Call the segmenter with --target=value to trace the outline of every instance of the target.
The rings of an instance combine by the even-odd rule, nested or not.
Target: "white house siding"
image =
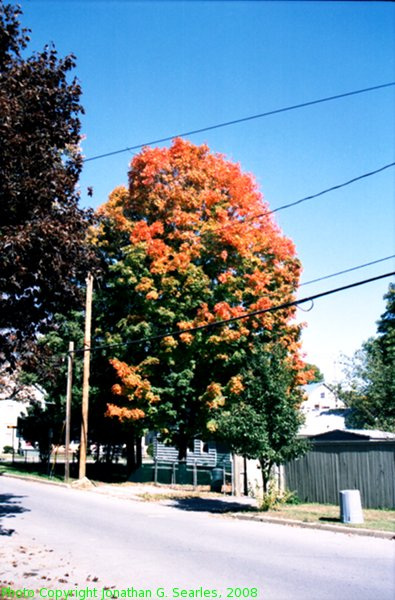
[[[337,397],[327,384],[322,382],[304,386],[304,390],[306,399],[302,404],[301,409],[303,413],[308,413],[312,411],[320,411],[344,408],[344,403],[340,400]]]
[[[19,441],[17,435],[17,430],[12,428],[17,426],[18,417],[26,413],[26,403],[8,399],[0,399],[0,453],[2,453],[4,446],[12,446],[14,441],[14,449],[18,451],[18,445]]]
[[[12,376],[4,375],[0,379],[0,453],[2,453],[5,446],[10,446],[14,445],[14,450],[17,451],[20,445],[16,427],[20,416],[26,414],[27,408],[32,401],[41,403],[42,407],[44,404],[44,392],[33,386],[22,386],[17,388],[15,380]],[[25,442],[21,439],[22,449]]]

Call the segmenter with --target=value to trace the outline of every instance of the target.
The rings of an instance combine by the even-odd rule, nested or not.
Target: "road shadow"
[[[20,505],[20,499],[26,496],[19,496],[12,494],[0,494],[0,536],[9,536],[13,534],[15,530],[11,529],[4,528],[2,522],[3,518],[11,518],[18,514],[25,512],[29,510]]]
[[[206,498],[175,498],[167,502],[167,504],[185,511],[205,512],[216,513],[243,512],[257,512],[257,509],[244,503],[235,501]]]

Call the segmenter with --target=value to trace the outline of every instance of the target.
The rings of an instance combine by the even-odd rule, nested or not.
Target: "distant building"
[[[43,402],[44,393],[32,386],[23,386],[16,390],[16,386],[11,377],[3,375],[0,379],[0,453],[2,453],[5,446],[13,447],[16,452],[25,446],[24,440],[20,439],[17,429],[18,418],[26,413],[26,410],[32,401]]]
[[[197,464],[201,466],[216,467],[221,466],[230,469],[231,455],[229,451],[224,445],[214,441],[204,442],[198,439],[194,439],[187,451],[186,462],[189,465]],[[159,461],[170,462],[178,461],[178,451],[175,447],[166,445],[161,442],[156,435],[153,435],[153,455],[155,459]]]
[[[304,386],[304,390],[306,398],[301,407],[302,411],[306,414],[312,411],[320,411],[332,409],[344,408],[344,404],[324,381],[318,383],[314,383]]]
[[[330,430],[339,429],[343,430],[346,429],[345,420],[348,411],[344,404],[324,381],[307,385],[304,387],[305,399],[301,406],[301,411],[305,418],[305,422],[300,431],[300,435],[316,435]]]

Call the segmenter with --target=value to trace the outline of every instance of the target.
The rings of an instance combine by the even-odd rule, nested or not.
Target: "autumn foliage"
[[[108,414],[123,419],[147,419],[180,448],[181,457],[190,438],[216,431],[216,415],[221,408],[242,394],[244,388],[241,370],[256,344],[278,344],[287,349],[287,360],[297,383],[303,383],[306,373],[299,351],[300,326],[292,322],[295,307],[264,313],[220,326],[215,323],[253,311],[268,309],[293,300],[301,269],[293,243],[284,236],[274,221],[253,177],[221,155],[211,153],[206,145],[198,146],[177,138],[169,148],[145,148],[132,160],[129,175],[129,187],[116,188],[98,212],[103,222],[96,234],[98,246],[106,253],[113,286],[122,297],[117,323],[117,332],[122,339],[134,340],[169,332],[168,336],[154,342],[134,346],[128,362],[112,361],[121,382],[113,388],[114,402],[108,406]],[[212,325],[204,330],[190,331],[202,325]]]

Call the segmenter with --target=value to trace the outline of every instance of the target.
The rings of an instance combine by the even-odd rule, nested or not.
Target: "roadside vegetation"
[[[364,520],[364,524],[347,524],[341,523],[339,513],[340,511],[339,506],[314,503],[302,503],[297,505],[291,504],[284,504],[265,513],[270,516],[279,518],[300,521],[307,523],[316,523],[337,524],[352,528],[358,528],[378,530],[394,532],[395,536],[395,510],[379,509],[363,509]]]
[[[4,462],[0,464],[0,475],[7,474],[11,474],[20,475],[27,478],[39,478],[48,480],[52,480],[61,481],[63,478],[58,474],[48,472],[48,469],[44,467],[39,463],[29,464],[24,464],[18,465],[18,463],[13,464]]]
[[[0,454],[0,475],[3,473],[8,473],[31,477],[38,477],[63,482],[64,480],[64,463],[50,464],[46,464],[37,462],[33,463],[16,462],[12,463],[9,459],[2,459]],[[90,480],[106,483],[121,483],[126,481],[127,477],[127,470],[126,465],[112,465],[92,463],[87,463],[87,475]],[[70,464],[70,482],[78,478],[78,463]]]

